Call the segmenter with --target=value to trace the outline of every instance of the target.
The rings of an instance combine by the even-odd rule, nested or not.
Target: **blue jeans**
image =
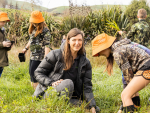
[[[0,78],[1,76],[1,75],[3,71],[3,67],[0,67]]]

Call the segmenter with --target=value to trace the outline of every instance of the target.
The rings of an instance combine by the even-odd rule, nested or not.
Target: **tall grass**
[[[98,11],[87,11],[85,14],[81,14],[85,12],[79,11],[82,9],[77,10],[74,15],[66,14],[60,18],[51,15],[47,12],[42,12],[45,19],[45,21],[49,28],[51,33],[51,40],[52,46],[58,47],[59,46],[61,42],[62,36],[67,34],[69,31],[71,29],[75,27],[76,27],[82,30],[85,34],[85,39],[88,35],[92,38],[93,38],[99,34],[103,33],[104,32],[110,35],[114,36],[118,30],[126,30],[130,25],[128,19],[120,7],[114,6],[116,7],[110,7],[104,8]],[[1,10],[7,12],[10,19],[10,21],[6,26],[7,38],[11,39],[9,40],[14,40],[17,45],[20,46],[21,46],[22,42],[24,42],[28,41],[29,37],[28,31],[29,25],[29,20],[31,12],[31,11],[20,10],[8,9],[0,9]],[[115,27],[114,25],[115,23]]]
[[[1,85],[0,86],[0,112],[3,113],[89,113],[89,111],[85,109],[86,103],[82,104],[79,108],[79,106],[73,106],[66,101],[63,98],[55,96],[58,94],[52,89],[49,89],[52,93],[51,97],[45,100],[39,100],[32,97],[34,90],[31,86],[30,81],[29,72],[28,74],[29,64],[29,52],[26,53],[26,62],[19,62],[18,55],[19,51],[20,53],[24,47],[16,47],[14,46],[10,52],[9,50],[9,58],[10,64],[9,66],[4,68],[4,71],[0,80]],[[118,109],[121,104],[121,96],[122,87],[121,74],[120,70],[116,64],[114,66],[114,72],[112,76],[108,76],[107,73],[103,73],[104,68],[105,70],[106,64],[105,66],[106,59],[103,57],[99,57],[95,58],[91,57],[91,46],[89,43],[86,47],[86,54],[92,65],[92,76],[93,90],[97,106],[99,106],[101,110],[101,113],[117,113]],[[148,85],[146,88],[141,91],[140,92],[141,102],[141,106],[140,113],[149,113],[150,110],[146,103],[148,99],[150,91]]]

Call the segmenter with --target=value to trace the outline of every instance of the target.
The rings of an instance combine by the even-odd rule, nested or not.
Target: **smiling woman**
[[[41,63],[35,71],[35,77],[39,84],[36,89],[34,93],[34,96],[38,97],[42,96],[45,98],[49,98],[50,92],[46,91],[49,87],[53,87],[58,92],[60,96],[65,95],[69,97],[69,101],[73,104],[77,104],[81,105],[84,95],[85,99],[89,105],[88,106],[92,113],[95,113],[99,111],[99,109],[96,105],[92,89],[92,81],[91,83],[92,77],[92,70],[90,62],[86,57],[85,53],[83,34],[79,29],[75,28],[72,28],[67,35],[66,40],[64,45],[65,46],[60,49],[54,50],[51,51]]]

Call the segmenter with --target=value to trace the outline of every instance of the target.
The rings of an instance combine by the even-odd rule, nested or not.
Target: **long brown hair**
[[[73,57],[71,53],[71,50],[69,42],[70,38],[77,36],[79,34],[83,35],[82,36],[82,46],[80,50],[79,50],[77,54],[80,55],[84,54],[85,53],[84,42],[83,32],[81,32],[78,28],[74,28],[70,30],[67,35],[64,49],[63,54],[63,55],[65,66],[64,70],[69,70],[71,67],[73,63]]]
[[[108,74],[111,75],[113,71],[113,66],[114,58],[111,52],[109,56],[107,59],[107,65],[106,69]]]
[[[39,22],[36,30],[35,37],[39,34],[42,33],[42,32],[45,26],[46,27],[48,28],[45,22],[41,22],[40,24]],[[30,23],[29,30],[29,34],[32,34],[32,32],[36,27],[32,24],[34,23]]]
[[[107,65],[105,71],[104,69],[104,73],[106,70],[109,76],[110,74],[110,77],[113,72],[113,68],[114,58],[112,54],[112,51],[109,56],[108,58],[107,56]],[[110,48],[111,48],[111,47],[110,46]]]

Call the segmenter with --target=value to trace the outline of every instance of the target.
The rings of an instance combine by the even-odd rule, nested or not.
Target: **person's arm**
[[[7,47],[9,51],[11,48],[9,48],[11,45],[10,39],[9,41],[7,38],[3,38],[5,39],[1,42],[0,43],[0,48],[2,48]]]
[[[22,51],[22,53],[26,53],[29,48],[30,44],[30,40]]]
[[[92,81],[91,83],[92,77],[92,68],[90,62],[91,61],[87,61],[89,62],[86,67],[86,71],[84,77],[83,78],[83,82],[84,92],[83,90],[84,94],[86,100],[89,104],[90,109],[93,110],[93,109],[96,110],[93,108],[96,108],[96,104],[93,93],[92,88]]]
[[[134,38],[135,33],[136,35],[136,26],[134,25],[132,25],[130,30],[127,35],[125,32],[122,32],[121,36],[124,38],[127,38],[133,40]]]
[[[6,47],[10,47],[11,46],[11,42],[9,41],[10,42],[6,41],[2,41],[4,42],[0,42],[0,48]]]
[[[41,84],[45,86],[51,86],[54,81],[53,81],[48,77],[50,73],[51,72],[52,72],[56,63],[57,59],[55,57],[54,51],[52,51],[47,54],[47,55],[42,61],[37,68],[34,73],[35,76],[34,76],[37,81]]]
[[[134,74],[132,70],[131,66],[127,58],[126,53],[122,52],[114,52],[113,57],[114,55],[114,59],[118,65],[122,72],[125,80],[127,84],[129,83],[134,76]]]
[[[46,34],[44,35],[44,45],[45,45],[45,49],[47,47],[47,48],[50,48],[49,51],[50,51],[50,49],[52,50],[51,46],[50,46],[50,38],[51,38],[51,34],[50,34],[50,31],[47,31]],[[47,54],[44,54],[47,55]],[[48,51],[48,49],[47,50]],[[46,53],[46,51],[45,52]],[[47,53],[48,53],[48,52]]]
[[[45,47],[45,56],[49,53],[50,49],[49,47]]]

